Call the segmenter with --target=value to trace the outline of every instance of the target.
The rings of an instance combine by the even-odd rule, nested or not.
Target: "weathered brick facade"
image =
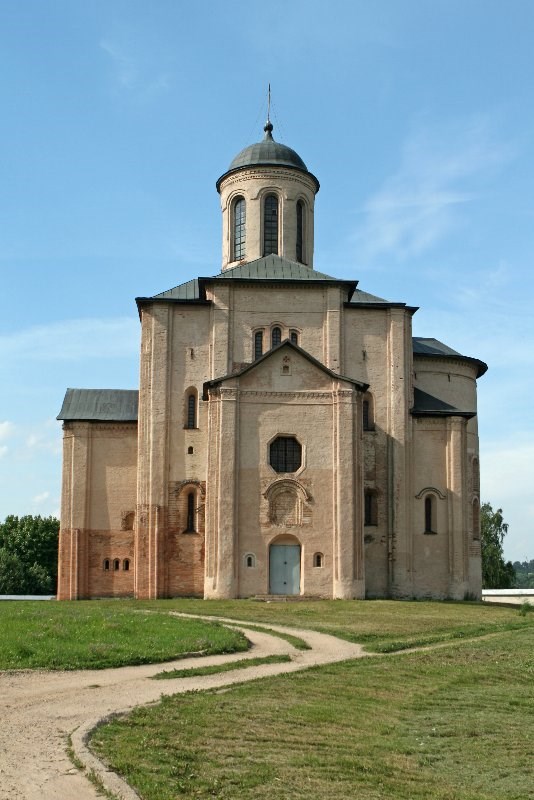
[[[137,299],[141,322],[140,392],[69,390],[60,417],[64,422],[64,456],[59,599],[107,596],[164,597],[176,596],[243,597],[271,592],[326,597],[463,597],[480,595],[479,486],[476,380],[487,369],[481,361],[461,355],[434,339],[412,339],[411,321],[415,308],[360,292],[355,281],[340,280],[312,269],[314,197],[320,186],[294,151],[275,143],[267,127],[265,141],[242,152],[218,181],[223,219],[223,270],[213,278],[200,278],[153,297]]]

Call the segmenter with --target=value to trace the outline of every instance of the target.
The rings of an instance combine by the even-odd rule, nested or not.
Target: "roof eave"
[[[463,361],[469,363],[477,368],[477,373],[476,377],[479,378],[483,376],[488,370],[488,365],[484,362],[478,359],[460,354],[432,353],[422,353],[413,351],[413,355],[414,359],[418,358],[429,359],[433,359],[455,361]]]
[[[461,417],[466,419],[470,419],[476,416],[477,412],[472,411],[468,412],[455,409],[447,410],[419,410],[414,408],[410,410],[410,414],[415,417]]]
[[[315,185],[315,193],[319,192],[320,186],[319,181],[314,174],[297,166],[288,164],[268,162],[261,162],[257,163],[244,165],[227,170],[216,182],[216,189],[219,194],[221,184],[228,176],[241,171],[259,168],[277,168],[288,169],[300,173],[309,177]]]

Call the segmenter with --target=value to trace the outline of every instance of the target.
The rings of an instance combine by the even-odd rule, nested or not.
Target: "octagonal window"
[[[283,473],[294,472],[300,468],[302,463],[302,447],[295,437],[285,437],[279,436],[270,444],[270,464],[276,472]]]

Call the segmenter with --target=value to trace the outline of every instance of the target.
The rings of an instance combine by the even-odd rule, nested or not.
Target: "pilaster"
[[[170,400],[170,371],[172,328],[172,306],[158,304],[143,310],[139,406],[139,422],[137,507],[135,539],[136,545],[135,570],[135,593],[138,598],[151,599],[166,595],[164,566],[167,510],[168,502],[168,435]]]
[[[238,534],[238,464],[239,442],[239,430],[238,419],[239,397],[238,389],[222,387],[209,394],[209,421],[208,485],[206,517],[206,564],[205,599],[229,599],[237,596],[237,582],[236,545]]]
[[[449,542],[449,574],[450,578],[449,595],[452,599],[463,599],[468,590],[467,515],[466,488],[466,463],[467,457],[466,424],[465,420],[459,417],[448,417],[447,422],[447,449],[448,522]]]

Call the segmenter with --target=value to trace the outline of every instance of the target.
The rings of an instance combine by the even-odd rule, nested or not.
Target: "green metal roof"
[[[301,157],[291,148],[274,140],[272,136],[273,124],[269,120],[264,128],[265,133],[264,139],[260,142],[249,145],[239,152],[232,161],[228,169],[216,182],[217,191],[220,191],[220,184],[226,176],[238,170],[258,166],[276,166],[287,167],[301,171],[309,175],[316,185],[316,191],[319,191],[319,182],[314,175],[310,173]]]
[[[470,363],[477,368],[477,377],[484,375],[488,368],[486,363],[478,359],[464,355],[455,350],[434,338],[413,337],[413,352],[415,357],[432,358],[442,358],[455,360],[460,359]]]
[[[257,279],[299,281],[322,281],[341,282],[337,278],[317,271],[301,263],[295,262],[275,254],[271,254],[221,272],[215,279]]]
[[[277,255],[272,254],[237,266],[210,277],[199,277],[148,298],[144,297],[135,298],[138,305],[151,301],[200,302],[206,302],[205,288],[207,284],[222,281],[245,281],[297,282],[316,283],[327,282],[337,285],[343,285],[348,289],[350,297],[358,282],[342,280],[313,269],[303,264],[294,262]]]
[[[69,388],[66,392],[62,407],[57,419],[67,421],[100,421],[133,422],[138,420],[138,390],[83,389]]]
[[[463,411],[417,388],[414,388],[414,405],[411,410],[412,416],[427,416],[432,417],[441,416],[445,417],[450,416],[460,416],[469,419],[476,415],[476,411]]]

